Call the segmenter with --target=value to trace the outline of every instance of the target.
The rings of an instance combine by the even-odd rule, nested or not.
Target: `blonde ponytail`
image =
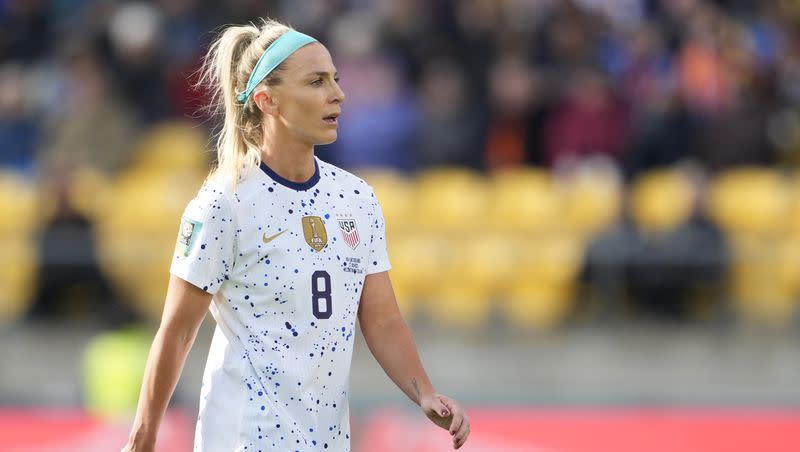
[[[217,161],[207,180],[218,177],[238,183],[248,171],[261,163],[260,147],[262,142],[261,113],[249,97],[244,104],[237,101],[238,94],[244,91],[248,79],[258,60],[269,45],[291,28],[274,20],[263,20],[260,28],[252,24],[241,26],[228,26],[214,41],[204,59],[198,84],[209,88],[212,95],[208,109],[213,115],[222,117],[222,124],[216,135]],[[280,83],[280,65],[264,81],[269,87]]]

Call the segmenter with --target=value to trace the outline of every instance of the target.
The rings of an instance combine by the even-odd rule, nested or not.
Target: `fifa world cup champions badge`
[[[305,239],[308,245],[312,247],[315,251],[320,252],[327,244],[328,239],[327,234],[323,220],[318,216],[306,216],[302,218],[303,231]]]
[[[188,256],[193,246],[197,236],[202,227],[202,223],[183,217],[181,222],[176,248],[176,252],[184,256]]]

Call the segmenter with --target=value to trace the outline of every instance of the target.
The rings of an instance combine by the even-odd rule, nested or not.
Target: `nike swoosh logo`
[[[267,244],[282,234],[287,231],[286,229],[270,237],[267,236],[266,233],[263,234],[262,239],[263,243]]]

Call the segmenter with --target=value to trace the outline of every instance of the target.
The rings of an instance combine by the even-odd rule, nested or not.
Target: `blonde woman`
[[[182,217],[161,324],[150,351],[133,428],[124,451],[153,451],[159,426],[204,315],[208,309],[217,322],[204,373],[194,451],[350,451],[349,380],[356,316],[370,350],[391,379],[411,398],[431,421],[450,432],[454,449],[462,446],[470,433],[468,419],[458,402],[435,391],[422,366],[410,330],[399,313],[390,280],[382,210],[371,188],[362,180],[314,157],[314,145],[332,143],[337,137],[338,120],[345,97],[328,50],[315,39],[269,19],[258,26],[233,26],[225,29],[211,47],[205,61],[203,78],[215,91],[215,103],[225,120],[217,141],[218,164]]]

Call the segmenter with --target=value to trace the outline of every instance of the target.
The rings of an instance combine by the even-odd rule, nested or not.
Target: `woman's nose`
[[[343,103],[346,99],[346,95],[345,94],[341,88],[338,83],[334,82],[334,92],[332,101],[335,102],[339,103]]]

